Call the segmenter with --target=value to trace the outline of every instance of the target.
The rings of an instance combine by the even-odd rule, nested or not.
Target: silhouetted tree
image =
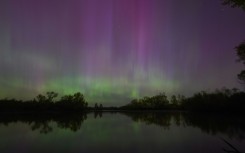
[[[175,95],[172,95],[171,99],[171,103],[174,105],[178,105],[178,103],[177,99]]]
[[[53,102],[53,99],[57,97],[58,95],[58,93],[52,91],[50,92],[46,92],[46,94],[47,96],[41,94],[37,95],[36,99],[37,99],[38,102]]]
[[[47,94],[47,99],[49,102],[53,102],[53,99],[57,97],[58,95],[58,93],[52,91],[50,92],[45,93]]]
[[[65,95],[61,97],[61,101],[66,102],[72,102],[73,100],[73,96],[71,95]]]
[[[88,105],[82,93],[78,92],[73,95],[66,95],[62,96],[60,101],[59,101],[57,105],[59,105],[60,108],[64,109],[77,110],[81,110],[87,108],[87,104]]]
[[[239,57],[238,61],[242,63],[243,63],[244,67],[245,65],[245,41],[243,42],[238,46],[235,48],[237,53],[238,58]],[[243,70],[238,74],[238,79],[242,82],[240,83],[244,83],[245,85],[245,70]]]
[[[127,105],[122,107],[124,109],[167,109],[169,106],[169,102],[166,95],[164,94],[166,93],[160,93],[160,94],[150,97],[145,97],[141,99],[134,99],[130,102],[131,103]]]
[[[229,5],[234,8],[235,7],[239,7],[243,9],[245,12],[245,0],[223,0],[223,5]]]
[[[239,45],[236,47],[235,48],[237,52],[237,56],[239,57],[238,61],[243,63],[245,66],[245,41],[243,42]],[[223,0],[223,4],[226,5],[230,5],[232,7],[241,7],[245,12],[245,0]],[[242,83],[245,83],[245,70],[243,70],[240,72],[241,73],[237,75],[239,80],[241,80]]]
[[[47,100],[47,99],[44,95],[40,94],[39,95],[38,94],[36,98],[38,102],[46,102]]]
[[[94,108],[96,111],[98,109],[98,105],[99,104],[95,103]]]
[[[100,103],[99,109],[102,110],[103,109],[103,105],[101,104]]]
[[[74,94],[73,97],[73,102],[78,103],[76,104],[81,105],[79,106],[83,108],[87,107],[87,103],[84,98],[83,94],[82,94],[79,92],[78,92]]]
[[[183,101],[187,98],[183,95],[180,95],[180,93],[177,97],[177,101],[179,106],[182,105]]]
[[[82,94],[79,92],[78,92],[74,94],[73,97],[74,102],[81,102],[81,103],[85,102],[85,100],[83,94]]]
[[[169,103],[169,102],[166,95],[164,94],[166,93],[161,93],[157,95],[150,98],[150,102],[152,103],[153,107],[157,109],[158,108],[159,109],[166,108]]]
[[[238,79],[241,80],[241,83],[245,84],[245,70],[242,70],[238,75]]]
[[[237,52],[238,57],[239,57],[238,61],[243,63],[245,66],[245,41],[241,43],[239,43],[241,44],[236,47],[235,48]]]
[[[232,94],[237,94],[235,93],[239,92],[239,89],[235,88],[230,89],[232,90]]]

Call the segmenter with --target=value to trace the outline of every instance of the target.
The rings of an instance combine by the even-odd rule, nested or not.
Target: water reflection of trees
[[[148,125],[154,124],[162,127],[165,129],[169,129],[173,126],[180,126],[185,127],[189,126],[194,127],[200,129],[204,132],[213,135],[224,134],[232,138],[237,138],[241,140],[245,140],[245,124],[243,115],[213,114],[194,113],[172,112],[136,112],[121,112],[126,115],[136,122],[140,122],[144,123]],[[0,114],[0,125],[4,125],[8,126],[10,123],[14,123],[21,122],[26,124],[30,126],[31,130],[46,134],[52,132],[55,127],[62,129],[70,130],[75,132],[79,130],[82,126],[83,122],[87,119],[87,113],[81,113],[83,114],[77,113],[74,114],[70,113],[62,113],[40,114],[36,113],[32,114],[28,113],[24,114],[14,114]],[[95,111],[93,115],[95,118],[99,118],[103,117],[103,116],[101,111]]]
[[[75,114],[67,113],[39,114],[32,114],[29,113],[25,114],[1,114],[0,119],[0,124],[6,125],[7,126],[11,123],[21,122],[29,125],[32,131],[38,131],[41,133],[46,134],[52,132],[54,127],[54,123],[56,123],[57,127],[61,129],[67,129],[73,131],[77,131],[81,128],[82,124],[86,119],[87,118],[87,114],[83,113],[82,114],[78,113]]]
[[[95,110],[94,115],[95,120],[97,117],[101,118],[102,116],[102,111],[96,111]]]
[[[147,124],[152,124],[160,126],[164,128],[165,129],[169,129],[171,125],[174,126],[185,126],[183,127],[189,126],[198,128],[202,130],[203,132],[214,135],[223,134],[227,135],[231,138],[237,138],[241,140],[245,138],[244,132],[245,134],[245,126],[244,117],[240,115],[217,114],[208,114],[186,113],[177,112],[169,113],[163,113],[159,112],[151,113],[144,113],[146,112],[138,113],[128,112],[126,113],[122,113],[130,117],[134,121],[139,122],[143,122]]]
[[[244,132],[245,134],[245,127],[244,116],[240,115],[217,114],[196,114],[194,115],[190,113],[184,115],[185,123],[188,125],[196,127],[209,134],[216,135],[220,133],[223,134],[225,134],[231,138],[237,138],[241,140],[243,140],[245,137]]]
[[[125,113],[122,113],[130,117],[133,121],[138,122],[143,122],[147,124],[148,125],[149,125],[153,124],[158,125],[165,128],[165,129],[169,129],[169,128],[171,124],[171,119],[172,115],[169,113],[153,113],[137,112],[138,113],[134,112],[129,112]]]

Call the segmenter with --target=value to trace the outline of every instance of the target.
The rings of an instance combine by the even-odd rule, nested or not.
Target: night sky
[[[0,98],[30,99],[41,93],[48,91],[56,91],[61,95],[82,92],[89,103],[101,102],[105,105],[120,105],[128,103],[130,99],[153,95],[165,91],[167,95],[178,94],[191,95],[195,92],[203,90],[211,91],[225,86],[229,88],[241,88],[236,76],[242,69],[242,65],[236,62],[237,57],[234,48],[245,39],[245,12],[241,9],[222,5],[220,0],[0,0]]]

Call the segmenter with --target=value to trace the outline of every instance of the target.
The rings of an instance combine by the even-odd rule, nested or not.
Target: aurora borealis
[[[11,98],[30,99],[38,94],[48,91],[55,91],[61,94],[70,94],[79,91],[84,94],[89,103],[102,102],[106,105],[119,105],[127,103],[130,99],[153,95],[164,91],[168,95],[175,94],[189,95],[201,90],[212,90],[225,86],[229,88],[235,87],[240,88],[236,75],[242,69],[242,65],[236,62],[234,47],[245,39],[245,14],[240,8],[232,8],[222,5],[220,0],[109,0],[0,0],[0,98]]]

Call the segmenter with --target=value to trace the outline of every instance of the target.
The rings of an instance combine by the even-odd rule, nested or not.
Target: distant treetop
[[[223,0],[223,5],[229,5],[234,8],[235,7],[239,7],[243,9],[245,12],[245,0]]]

